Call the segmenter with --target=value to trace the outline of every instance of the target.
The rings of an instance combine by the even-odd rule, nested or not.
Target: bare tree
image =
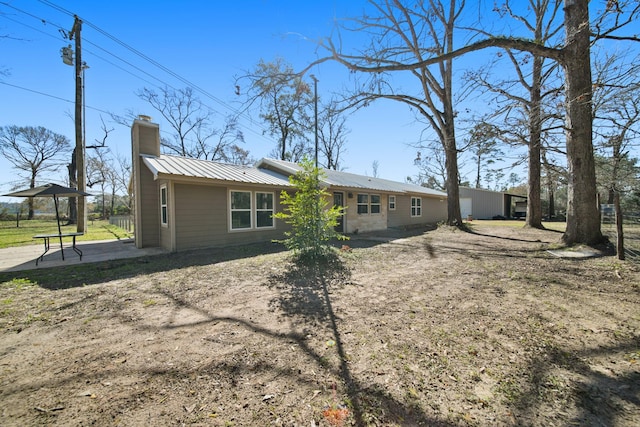
[[[322,112],[319,117],[318,132],[319,150],[325,161],[325,167],[328,169],[340,170],[342,156],[346,153],[345,147],[347,142],[346,137],[350,131],[346,126],[346,118],[341,110],[338,109],[336,101],[332,101],[321,108]]]
[[[226,119],[223,128],[212,132],[203,124],[196,129],[196,136],[195,155],[194,157],[213,161],[217,160],[232,163],[237,163],[235,154],[242,150],[236,142],[244,142],[244,136],[238,127],[237,119],[231,116]]]
[[[341,53],[330,40],[323,44],[330,52],[329,56],[313,62],[308,68],[329,60],[336,60],[355,72],[378,74],[399,71],[422,72],[431,65],[436,64],[446,69],[453,58],[490,47],[495,47],[524,51],[556,61],[562,66],[565,78],[566,114],[565,122],[567,155],[569,173],[568,188],[567,227],[562,239],[567,244],[581,243],[594,244],[603,240],[596,200],[596,186],[592,134],[592,84],[590,51],[592,42],[604,39],[640,41],[639,37],[620,34],[620,30],[636,20],[640,14],[640,3],[635,0],[624,1],[620,0],[608,1],[604,10],[600,11],[592,23],[589,18],[589,0],[564,0],[564,18],[565,40],[561,47],[545,46],[534,40],[511,36],[494,36],[470,43],[458,49],[443,49],[442,44],[435,43],[430,46],[420,45],[418,51],[428,57],[420,59],[411,56],[411,61],[401,60],[409,56],[407,52],[395,61],[390,61],[374,56],[356,57],[360,62],[354,60],[354,56]],[[401,5],[399,1],[394,3],[395,7],[405,11],[405,16],[413,16],[416,12]],[[458,193],[449,193],[449,203],[458,203]],[[370,30],[381,25],[379,20],[370,24]],[[389,47],[383,44],[379,54],[390,51]],[[416,11],[424,10],[422,5],[417,5]],[[429,20],[435,20],[434,16],[428,15]],[[447,161],[452,156],[447,152]],[[448,172],[448,183],[452,179]],[[399,21],[405,23],[408,17]]]
[[[101,209],[101,217],[105,219],[107,215],[106,206],[106,190],[108,186],[113,184],[114,180],[113,179],[114,171],[107,150],[96,150],[94,154],[88,156],[87,163],[87,187],[92,188],[97,185],[100,189]]]
[[[640,68],[639,57],[629,58],[629,55],[604,53],[604,57],[596,57],[594,64],[594,101],[595,145],[597,150],[600,154],[599,159],[600,172],[599,177],[599,183],[606,191],[606,199],[609,204],[614,204],[614,196],[616,192],[623,192],[630,189],[628,184],[635,182],[636,176],[634,165],[635,161],[630,156],[640,136]]]
[[[125,194],[125,201],[128,212],[132,212],[132,201],[133,203],[132,186],[130,185],[131,171],[132,170],[130,157],[117,154],[115,162],[114,173],[115,182],[117,187],[116,192],[120,191],[121,193]]]
[[[247,93],[246,109],[257,103],[260,107],[260,116],[268,125],[270,135],[277,138],[278,144],[276,155],[282,160],[299,161],[308,153],[308,139],[306,134],[311,121],[309,112],[314,99],[308,84],[299,76],[294,73],[293,68],[282,59],[278,57],[274,62],[268,62],[260,61],[254,70],[238,79],[238,84],[242,80],[249,80],[249,89]]]
[[[239,143],[244,142],[244,137],[237,127],[237,120],[232,117],[228,117],[222,129],[218,130],[213,126],[214,113],[204,105],[189,87],[177,90],[165,87],[157,91],[145,88],[137,92],[137,96],[148,103],[162,115],[172,130],[170,138],[161,138],[161,144],[166,153],[187,157],[226,161],[230,150]],[[131,118],[136,116],[130,112],[127,116]],[[118,122],[122,122],[122,118],[114,117]]]
[[[503,137],[511,142],[527,145],[528,175],[526,226],[542,228],[541,185],[541,162],[542,136],[545,131],[545,126],[554,126],[558,102],[556,99],[560,94],[561,83],[554,84],[552,80],[556,79],[557,63],[548,60],[540,55],[505,49],[504,54],[497,56],[508,60],[515,72],[512,77],[507,77],[500,81],[487,78],[488,71],[468,73],[470,78],[488,91],[494,93],[499,103],[504,105],[494,114],[504,117],[508,129],[504,129]],[[522,24],[531,35],[531,39],[543,45],[559,46],[563,22],[558,18],[563,0],[528,0],[525,8],[521,1],[516,4],[526,13],[515,12],[511,1],[507,0],[501,6],[493,9],[502,17],[508,16]],[[553,104],[552,113],[547,113],[542,105],[548,97]],[[504,67],[503,61],[498,60],[491,68]],[[484,35],[491,36],[487,31],[477,30]]]
[[[20,127],[13,125],[0,128],[0,152],[13,164],[15,168],[26,173],[30,188],[34,188],[40,173],[56,170],[62,163],[61,155],[69,151],[70,143],[67,137],[53,132],[43,127]],[[34,214],[33,199],[30,197],[28,219],[33,219]]]
[[[439,142],[434,141],[424,146],[418,151],[414,160],[414,165],[418,167],[419,171],[418,175],[414,177],[409,177],[408,181],[430,188],[442,191],[446,191],[446,178],[447,176],[445,164],[444,153]]]
[[[378,160],[374,160],[372,163],[372,176],[377,178],[379,175],[379,167],[380,165]]]
[[[100,116],[101,122],[101,127],[103,134],[101,139],[94,139],[94,144],[84,147],[88,150],[94,150],[97,152],[102,149],[108,149],[106,143],[110,133],[115,129],[111,128],[108,128],[102,116]],[[69,185],[74,188],[77,188],[77,166],[76,147],[73,148],[70,164],[67,164]],[[68,212],[69,210],[68,224],[77,224],[78,200],[76,197],[70,197],[69,199]],[[91,176],[86,176],[86,185],[91,188]],[[92,166],[87,161],[84,165],[88,174]]]
[[[447,220],[448,225],[463,226],[460,209],[458,184],[459,180],[458,159],[454,122],[456,114],[453,103],[453,56],[442,58],[454,52],[454,31],[456,23],[464,7],[465,0],[426,0],[411,7],[398,0],[370,1],[378,16],[369,15],[353,20],[354,26],[347,30],[371,33],[371,44],[359,54],[342,53],[330,39],[323,42],[323,46],[331,52],[330,59],[338,61],[350,69],[367,77],[368,81],[351,98],[352,105],[364,105],[376,99],[389,99],[409,105],[435,131],[445,153],[446,183],[448,209]],[[389,72],[396,70],[410,71],[420,89],[419,93],[395,93]],[[442,60],[427,62],[429,57],[434,56]]]

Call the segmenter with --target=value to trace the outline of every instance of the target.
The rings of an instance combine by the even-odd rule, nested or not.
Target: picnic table
[[[33,236],[33,239],[43,239],[45,251],[36,259],[36,267],[39,261],[43,259],[44,255],[49,251],[50,247],[50,239],[55,238],[60,240],[60,245],[62,260],[64,260],[64,251],[62,242],[62,238],[67,237],[72,237],[72,247],[73,251],[77,253],[82,261],[82,252],[76,245],[76,236],[81,236],[85,233],[79,232],[72,232],[68,233],[46,234],[41,234]]]

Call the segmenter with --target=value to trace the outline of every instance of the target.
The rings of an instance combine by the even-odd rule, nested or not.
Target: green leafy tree
[[[334,230],[338,223],[338,219],[344,212],[344,208],[336,206],[329,207],[330,195],[321,184],[321,179],[325,176],[324,172],[315,166],[311,160],[304,158],[301,162],[302,170],[290,176],[289,180],[296,190],[292,194],[284,190],[281,194],[281,203],[286,206],[284,211],[276,213],[274,217],[280,219],[291,225],[291,231],[285,232],[286,239],[280,241],[300,259],[307,259],[316,260],[327,255],[330,251],[329,240],[333,238],[344,240],[348,238]]]

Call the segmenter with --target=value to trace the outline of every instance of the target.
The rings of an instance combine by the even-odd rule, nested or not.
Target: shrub
[[[282,190],[281,197],[281,203],[286,206],[285,211],[276,213],[273,217],[282,219],[291,226],[291,231],[285,232],[286,239],[280,241],[299,258],[316,260],[326,255],[330,249],[329,240],[336,238],[342,240],[349,238],[335,231],[339,218],[344,212],[344,208],[336,206],[329,207],[330,195],[321,184],[321,179],[326,176],[323,171],[313,165],[310,159],[306,158],[300,163],[302,170],[290,176],[289,180],[296,190],[293,194]]]

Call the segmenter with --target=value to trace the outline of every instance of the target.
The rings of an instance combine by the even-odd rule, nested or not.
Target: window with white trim
[[[160,186],[160,207],[161,225],[167,228],[168,224],[168,205],[167,188],[166,184]]]
[[[411,217],[420,217],[422,213],[422,199],[419,197],[411,197]]]
[[[357,194],[357,213],[360,214],[368,214],[369,212],[369,195],[367,194]]]
[[[379,195],[374,194],[370,195],[370,210],[371,214],[380,214],[381,212],[381,196]]]
[[[256,192],[255,195],[255,208],[256,228],[274,228],[274,223],[273,215],[274,213],[274,193]]]
[[[396,196],[394,195],[389,195],[389,210],[395,210],[396,208]]]
[[[231,230],[237,230],[252,229],[252,223],[251,219],[252,215],[251,200],[251,191],[230,191],[230,226]]]

